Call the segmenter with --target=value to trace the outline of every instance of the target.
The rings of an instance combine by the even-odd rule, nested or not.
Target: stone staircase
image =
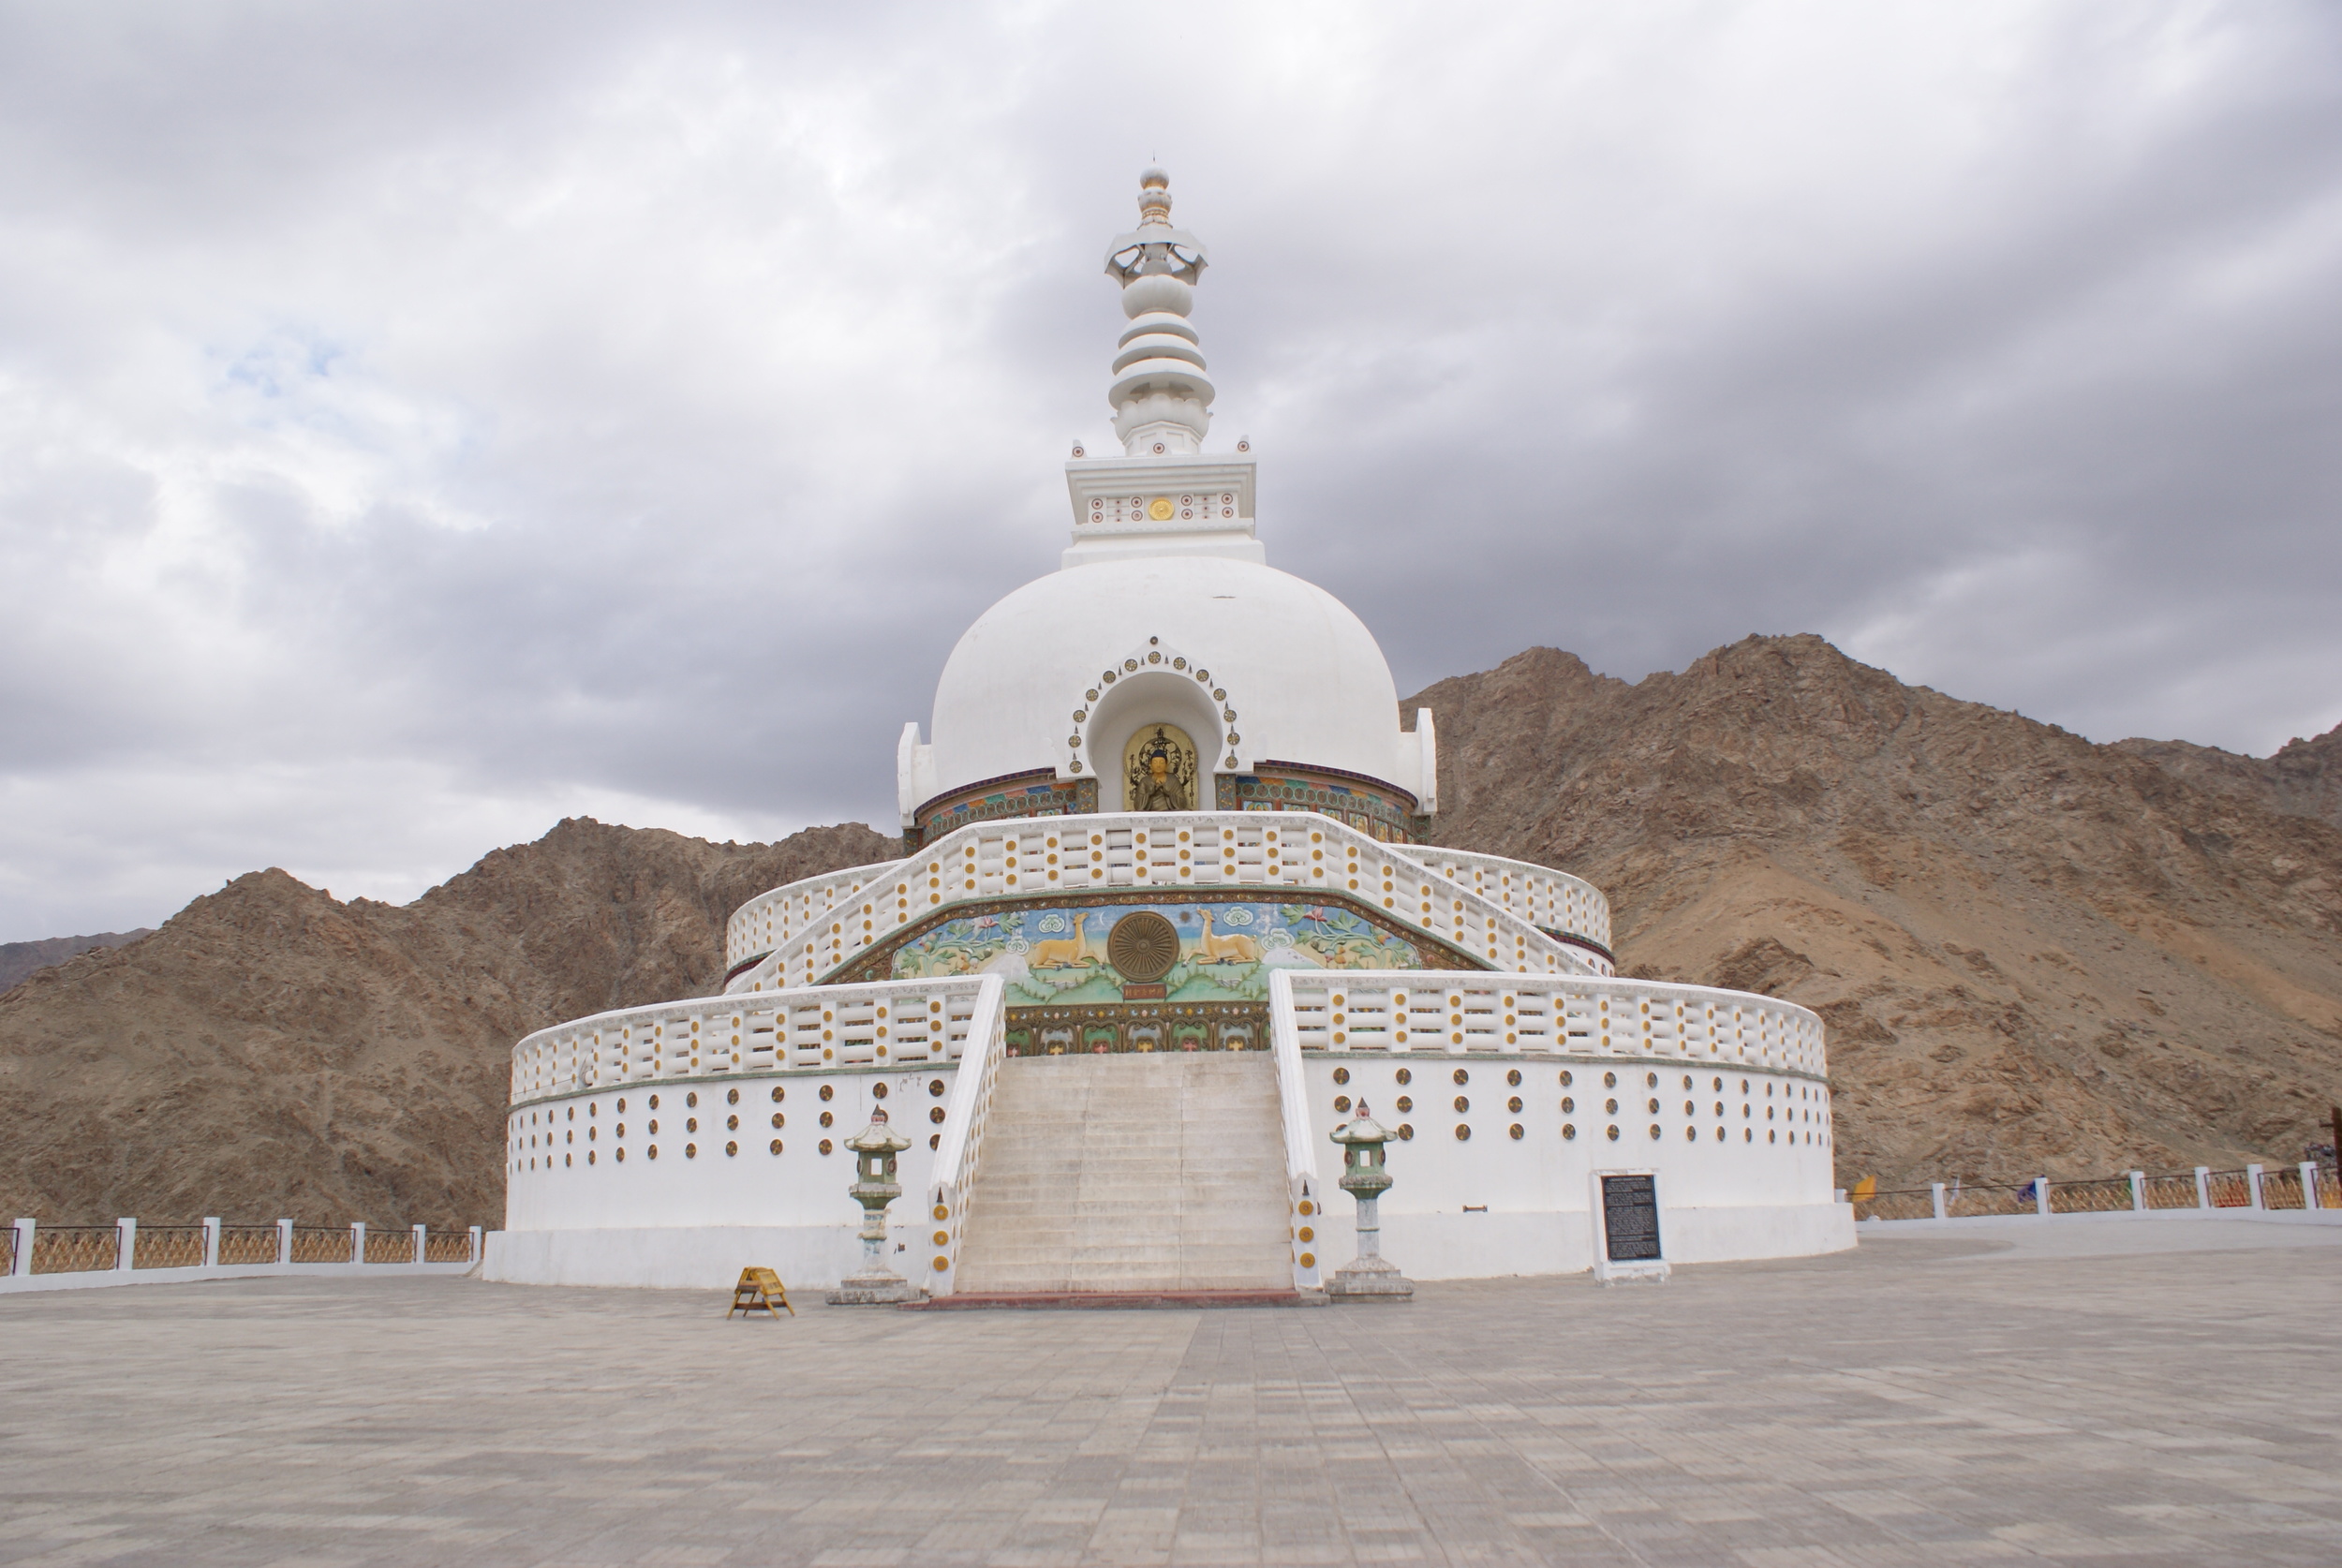
[[[1274,1059],[1267,1052],[1179,1052],[1021,1058],[1003,1060],[959,1259],[956,1291],[968,1296],[1078,1293],[1291,1292],[1288,1207]]]

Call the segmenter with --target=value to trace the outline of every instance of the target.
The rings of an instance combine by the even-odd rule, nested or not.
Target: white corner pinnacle
[[[897,785],[899,820],[905,830],[915,824],[915,808],[933,794],[933,746],[920,743],[920,724],[914,719],[906,723],[898,740],[897,754]]]
[[[1438,809],[1438,766],[1436,739],[1432,709],[1418,707],[1416,711],[1416,725],[1413,732],[1416,783],[1415,791],[1420,810],[1425,816],[1435,815]]]
[[[1254,466],[1247,439],[1234,458],[1208,457],[1202,451],[1215,393],[1190,315],[1207,250],[1192,234],[1171,226],[1168,175],[1151,167],[1140,176],[1140,225],[1111,242],[1104,272],[1119,284],[1128,326],[1119,339],[1108,396],[1124,455],[1091,458],[1077,441],[1067,472],[1075,532],[1062,561],[1066,568],[1138,556],[1212,555],[1265,563],[1253,525]]]

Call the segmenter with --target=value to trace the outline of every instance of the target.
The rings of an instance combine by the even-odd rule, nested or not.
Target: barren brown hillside
[[[133,943],[39,971],[0,998],[0,1208],[60,1222],[201,1218],[497,1224],[502,1217],[501,1128],[511,1042],[538,1027],[604,1009],[712,991],[721,979],[722,921],[747,896],[793,879],[888,857],[895,844],[858,825],[810,830],[778,844],[728,845],[572,819],[533,844],[498,851],[408,906],[342,901],[274,869],[243,876]]]
[[[1422,693],[1442,732],[1443,840],[1576,870],[1611,894],[1622,963],[1630,972],[1760,989],[1814,1005],[1830,1020],[1845,1181],[2078,1175],[2299,1157],[2342,1082],[2342,830],[2327,819],[2342,734],[2254,760],[2169,742],[2102,747],[2016,716],[1905,686],[1811,637],[1751,639],[1635,685],[1595,675],[1572,656],[1542,648]],[[777,845],[725,845],[572,820],[536,843],[499,851],[408,907],[338,901],[275,870],[242,877],[141,939],[40,971],[0,998],[0,1208],[57,1220],[200,1217],[493,1223],[501,1215],[500,1128],[509,1045],[531,1028],[607,1008],[711,991],[719,978],[722,919],[748,895],[793,879],[891,856],[897,843],[859,825],[813,830]]]
[[[2253,1160],[2299,1161],[2342,1080],[2342,834],[2310,805],[2336,737],[2302,744],[2287,814],[2272,807],[2265,763],[2202,783],[2158,764],[2153,743],[2106,747],[2017,716],[1906,686],[1811,636],[1750,639],[1633,685],[1593,674],[1572,655],[1536,648],[1490,672],[1442,682],[1404,705],[1433,708],[1441,735],[1442,841],[1567,868],[1607,888],[1623,971],[1763,990],[1814,1006],[1829,1019],[1843,1180],[1876,1174],[1888,1186],[1933,1178],[2084,1175]]]
[[[2342,726],[2314,739],[2295,738],[2269,758],[2254,758],[2186,742],[2129,739],[2114,743],[2115,748],[2152,761],[2164,770],[2202,788],[2255,801],[2281,814],[2315,816],[2342,828]]]
[[[0,992],[6,992],[34,971],[64,962],[94,948],[117,948],[150,934],[150,929],[141,927],[128,932],[93,934],[0,944]]]

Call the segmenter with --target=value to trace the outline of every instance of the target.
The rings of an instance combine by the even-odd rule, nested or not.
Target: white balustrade
[[[1608,953],[1610,945],[1609,911],[1606,896],[1592,884],[1566,873],[1510,859],[1431,846],[1411,846],[1402,851],[1410,858],[1495,902],[1536,926],[1586,939]],[[1608,973],[1608,962],[1596,966]]]
[[[1483,881],[1495,860],[1469,867],[1453,857],[1457,877],[1433,870],[1411,851],[1380,841],[1318,813],[1196,813],[1101,815],[1013,820],[966,826],[880,872],[845,898],[730,984],[733,996],[812,984],[910,924],[959,903],[1007,896],[1111,890],[1257,887],[1298,899],[1333,893],[1383,910],[1401,925],[1429,933],[1507,972],[1600,973],[1591,954],[1544,935],[1535,922],[1462,880],[1466,868]],[[1576,932],[1597,940],[1608,935],[1606,908],[1598,930]],[[764,897],[793,895],[786,887]]]
[[[1297,1046],[1302,1051],[1466,1054],[1485,1052],[1653,1058],[1825,1075],[1824,1026],[1815,1013],[1791,1003],[1749,994],[1665,983],[1574,976],[1492,975],[1456,972],[1286,970],[1272,980],[1272,996],[1291,1011]]]
[[[517,1043],[511,1053],[511,1104],[621,1084],[796,1069],[853,1066],[909,1067],[960,1059],[987,980],[973,978],[889,982],[694,998],[604,1013],[537,1031]]]
[[[726,965],[728,970],[748,959],[775,950],[882,876],[889,873],[900,863],[892,861],[853,867],[791,883],[746,901],[728,920],[726,930]]]
[[[985,1139],[1002,1061],[1005,1058],[1005,984],[997,975],[982,977],[959,1065],[946,1106],[945,1130],[936,1154],[928,1216],[938,1228],[922,1284],[936,1295],[952,1294],[957,1260],[981,1165]]]

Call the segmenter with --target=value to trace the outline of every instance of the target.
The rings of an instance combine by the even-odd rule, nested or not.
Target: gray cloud
[[[1149,156],[1172,169],[1179,214],[1214,249],[1196,317],[1221,392],[1217,435],[1256,437],[1270,559],[1341,593],[1381,635],[1405,688],[1549,642],[1631,679],[1754,630],[1817,629],[1901,675],[2109,738],[2143,732],[2260,751],[2339,720],[2335,441],[2342,399],[2342,24],[2322,7],[1194,8],[1178,18],[1076,7],[223,7],[0,12],[0,937],[150,923],[230,874],[272,862],[349,894],[402,897],[568,810],[729,836],[889,811],[893,732],[926,708],[943,654],[986,602],[1055,564],[1067,439],[1104,437],[1105,365],[1119,316],[1097,259]]]

